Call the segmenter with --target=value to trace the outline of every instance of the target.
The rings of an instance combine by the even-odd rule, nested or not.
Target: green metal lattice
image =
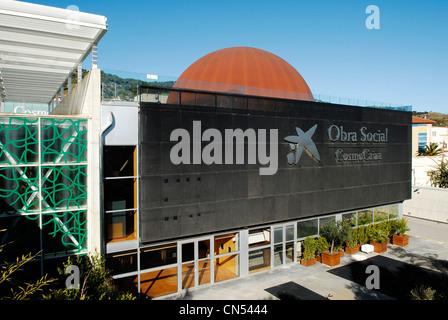
[[[46,230],[48,236],[55,238],[59,237],[61,245],[77,252],[84,250],[87,237],[86,211],[87,197],[87,138],[87,120],[83,119],[28,118],[10,117],[0,119],[0,186],[0,214],[24,215],[31,220],[36,220],[42,215],[42,230]]]

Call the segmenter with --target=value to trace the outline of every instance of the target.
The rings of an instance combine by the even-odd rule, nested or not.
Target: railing
[[[132,72],[128,72],[106,69],[102,71],[102,101],[140,101],[166,103],[169,91],[168,89],[172,88],[178,79],[175,77]],[[240,95],[269,97],[294,100],[302,100],[345,105],[376,108],[404,111],[412,111],[412,106],[408,105],[401,105],[377,101],[371,101],[362,99],[348,98],[319,94],[312,94],[290,91],[269,89],[256,87],[242,86],[231,84],[202,81],[187,79],[182,79],[181,83],[177,82],[176,86],[186,89],[210,92],[216,92]],[[151,94],[148,88],[155,88]],[[144,92],[140,88],[146,88]]]

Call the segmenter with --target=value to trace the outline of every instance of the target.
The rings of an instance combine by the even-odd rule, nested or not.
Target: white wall
[[[426,219],[447,223],[448,221],[448,189],[417,186],[413,186],[412,191],[412,199],[404,201],[403,206],[403,215]]]
[[[92,68],[91,70],[63,101],[50,113],[53,115],[82,115],[89,118],[88,137],[88,177],[87,188],[88,186],[87,213],[87,236],[88,242],[87,246],[90,253],[97,251],[102,254],[102,235],[100,230],[102,230],[101,207],[100,161],[100,153],[99,146],[100,142],[99,135],[102,129],[101,108],[101,73],[100,69]]]
[[[139,106],[137,102],[134,103],[130,102],[102,102],[102,128],[106,127],[109,122],[108,112],[112,112],[115,118],[115,122],[112,128],[105,135],[105,145],[138,145],[138,129],[139,125],[138,120],[138,116]]]
[[[442,156],[421,156],[417,157],[412,157],[412,184],[416,186],[431,186],[429,178],[427,171],[434,170],[438,163],[440,163],[442,159]],[[445,156],[445,160],[447,160],[448,156]]]

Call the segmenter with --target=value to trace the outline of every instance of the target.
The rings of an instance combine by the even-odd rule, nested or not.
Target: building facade
[[[128,289],[152,298],[239,277],[300,261],[302,240],[308,236],[317,236],[320,226],[331,220],[350,219],[355,226],[400,217],[402,201],[411,198],[411,116],[409,112],[337,105],[307,101],[181,89],[170,90],[142,88],[146,96],[169,95],[168,104],[141,101],[138,106],[103,106],[103,115],[112,112],[118,114],[109,140],[107,134],[104,155],[105,167],[115,168],[104,176],[107,230],[107,264],[114,272],[116,280]],[[277,144],[278,166],[273,174],[260,174],[260,168],[268,167],[267,162],[250,161],[250,145],[266,143],[264,150],[272,151],[271,144]],[[309,145],[297,159],[298,146],[284,138],[308,133],[316,149]],[[225,133],[227,129],[244,131],[246,140],[236,142],[226,150]],[[182,150],[178,149],[181,139],[172,136],[179,128],[190,137],[199,136],[200,143],[195,146],[193,141]],[[276,134],[276,140],[254,140],[262,130]],[[173,162],[173,151],[189,153],[183,162]],[[221,155],[207,162],[207,147]],[[220,144],[211,144],[207,132],[223,139]],[[247,154],[239,164],[235,155],[242,150]],[[133,141],[121,141],[127,132],[133,137]],[[226,152],[231,152],[235,160],[226,162]],[[200,151],[202,158],[195,158],[193,148]],[[122,117],[126,113],[128,124]]]
[[[317,102],[300,74],[281,58],[262,50],[242,47],[219,50],[197,61],[178,80],[172,89],[138,86],[136,102],[101,102],[101,72],[97,67],[97,44],[107,29],[105,17],[80,12],[76,21],[70,20],[66,10],[12,1],[2,3],[1,20],[10,39],[23,39],[9,47],[15,54],[4,56],[0,82],[3,112],[0,116],[0,213],[1,244],[15,242],[3,251],[4,261],[14,261],[19,254],[40,252],[32,264],[41,275],[59,266],[71,255],[99,253],[106,257],[106,264],[122,288],[152,298],[209,285],[298,262],[301,255],[301,241],[308,236],[317,236],[322,225],[332,220],[349,219],[354,227],[401,216],[403,201],[411,197],[411,112]],[[92,68],[83,78],[80,64],[92,52]],[[34,14],[32,30],[22,30],[30,13]],[[26,68],[17,63],[16,58],[29,59]],[[33,104],[40,105],[39,110],[32,110]],[[36,50],[28,52],[31,44]],[[71,78],[76,75],[76,86]],[[6,51],[0,42],[0,51]]]

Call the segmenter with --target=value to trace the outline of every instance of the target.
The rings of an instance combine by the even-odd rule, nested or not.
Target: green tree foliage
[[[445,300],[445,296],[442,294],[438,294],[435,290],[428,286],[422,285],[421,286],[417,286],[411,290],[410,295],[410,300]]]
[[[425,147],[419,150],[417,154],[419,156],[434,156],[438,155],[442,153],[442,149],[441,148],[438,144],[433,142],[428,145],[425,145]]]
[[[47,275],[33,282],[20,282],[17,275],[23,270],[24,265],[31,261],[41,253],[33,254],[29,253],[18,258],[12,263],[6,263],[0,270],[0,300],[27,300],[36,298],[37,295],[42,293],[43,288],[55,280],[53,279],[48,279]],[[0,247],[0,255],[4,248],[7,244],[2,244]],[[0,233],[6,231],[0,229]]]
[[[333,220],[320,228],[320,232],[321,236],[325,237],[330,245],[330,252],[333,253],[335,249],[342,250],[344,243],[347,239],[349,234],[350,226],[349,222],[347,220],[337,221]]]
[[[446,188],[448,188],[448,161],[444,160],[437,164],[437,165],[434,170],[428,171],[428,174],[430,178],[430,182],[433,187]]]
[[[59,276],[59,281],[55,288],[51,288],[49,294],[42,296],[47,300],[134,300],[137,298],[131,294],[120,291],[114,283],[110,273],[104,266],[105,259],[98,254],[88,256],[87,255],[81,256],[79,255],[74,258],[69,257],[67,261],[63,264],[63,268],[58,268]],[[65,272],[66,268],[72,265],[78,266],[80,273],[80,285],[78,289],[67,289],[65,282],[68,276]]]
[[[303,258],[308,260],[316,258],[315,257],[316,252],[317,248],[317,240],[312,237],[308,237],[303,240]]]
[[[116,99],[124,101],[133,101],[137,94],[138,89],[137,88],[142,85],[151,87],[164,88],[172,88],[174,84],[174,81],[152,82],[145,82],[140,80],[129,78],[122,78],[118,76],[112,74],[104,73],[102,70],[101,74],[102,78],[102,90],[103,100],[111,100]]]

